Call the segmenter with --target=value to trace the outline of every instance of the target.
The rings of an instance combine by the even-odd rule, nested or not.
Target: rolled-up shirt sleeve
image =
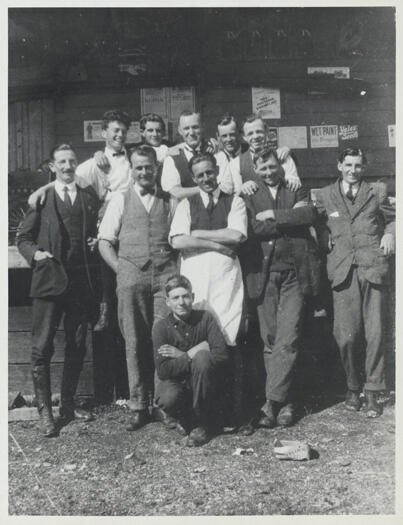
[[[191,225],[190,208],[188,199],[184,199],[179,202],[176,208],[175,214],[174,214],[169,234],[169,242],[171,243],[173,237],[180,235],[191,235]]]
[[[247,217],[247,213],[245,203],[243,199],[236,195],[234,195],[230,211],[228,215],[228,220],[227,224],[228,228],[235,230],[241,233],[243,237],[242,241],[246,240],[247,236],[248,222]]]
[[[114,244],[117,242],[119,233],[121,228],[123,212],[124,210],[124,194],[120,193],[115,193],[112,197],[107,207],[98,231],[98,239],[106,240]]]
[[[284,171],[286,177],[299,177],[296,165],[294,161],[291,156],[292,155],[288,155],[287,157],[281,165]]]
[[[231,178],[233,186],[233,190],[236,194],[240,194],[242,186],[242,179],[240,171],[240,157],[238,156],[230,161],[227,172],[226,176]]]
[[[177,186],[181,186],[181,182],[180,175],[176,167],[173,159],[171,156],[167,156],[164,161],[162,170],[161,181],[161,186],[164,191],[169,192],[172,188]]]

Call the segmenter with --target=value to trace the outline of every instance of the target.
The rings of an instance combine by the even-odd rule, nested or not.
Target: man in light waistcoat
[[[135,148],[130,157],[133,179],[126,194],[116,194],[112,199],[107,209],[99,229],[99,250],[105,261],[117,274],[118,317],[121,330],[125,340],[130,396],[129,405],[132,415],[128,430],[138,430],[150,420],[148,411],[154,388],[154,368],[151,335],[152,326],[155,321],[166,316],[168,312],[164,294],[164,285],[169,275],[177,271],[174,253],[168,242],[168,236],[172,215],[170,196],[156,186],[157,162],[155,150],[146,144]]]

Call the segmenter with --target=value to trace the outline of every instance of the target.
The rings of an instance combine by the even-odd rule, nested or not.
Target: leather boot
[[[51,401],[50,382],[50,376],[49,365],[39,365],[32,368],[32,375],[33,381],[40,419],[40,423],[42,432],[45,437],[54,437],[58,435],[58,432],[53,418]]]
[[[74,419],[75,419],[75,408],[74,395],[75,395],[82,367],[82,361],[73,358],[69,355],[66,354],[63,368],[63,372],[61,386],[60,413],[60,421],[58,421],[61,425],[66,424]]]
[[[379,417],[382,413],[382,406],[378,402],[378,391],[371,391],[365,390],[365,397],[366,405],[365,409],[367,418],[375,418]]]
[[[107,329],[109,325],[109,319],[110,315],[109,304],[106,302],[101,302],[100,305],[100,311],[98,320],[96,324],[93,329],[96,332],[103,331]]]

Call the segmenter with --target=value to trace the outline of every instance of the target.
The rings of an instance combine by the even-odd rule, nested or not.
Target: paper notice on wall
[[[279,144],[278,141],[278,128],[276,127],[272,127],[268,126],[267,129],[267,146],[270,148],[277,149]]]
[[[102,134],[102,120],[92,120],[88,121],[83,121],[83,130],[84,142],[100,142],[104,141]]]
[[[339,140],[342,141],[353,140],[358,139],[358,125],[340,125],[339,128]]]
[[[137,143],[141,142],[142,139],[140,131],[140,122],[136,121],[137,122],[132,122],[128,131],[126,139],[127,143]]]
[[[304,149],[308,148],[307,137],[307,133],[306,126],[296,126],[292,127],[279,127],[279,147],[286,146],[292,149]]]
[[[395,127],[395,125],[388,125],[388,131],[389,147],[396,147]]]
[[[260,115],[264,119],[281,119],[280,89],[264,88],[258,88],[252,87],[252,111]]]
[[[338,125],[322,125],[320,126],[310,126],[310,136],[311,148],[334,148],[339,146],[338,137]]]
[[[335,78],[341,78],[350,79],[350,67],[308,67],[307,70],[308,75],[313,76],[327,75],[331,75]]]
[[[195,92],[194,88],[190,87],[191,88],[169,88],[169,118],[173,121],[177,121],[182,111],[186,110],[195,111]]]
[[[167,96],[166,92],[169,90],[162,88],[145,88],[141,90],[141,111],[142,115],[149,113],[155,113],[163,117],[168,117]]]

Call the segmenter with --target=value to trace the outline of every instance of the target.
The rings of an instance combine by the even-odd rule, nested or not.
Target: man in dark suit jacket
[[[360,407],[360,396],[361,382],[359,373],[358,360],[360,347],[360,339],[364,334],[366,342],[365,380],[366,414],[369,418],[381,415],[381,408],[377,401],[377,392],[386,389],[384,374],[384,358],[385,346],[383,340],[385,286],[389,270],[387,258],[394,250],[394,227],[395,215],[387,197],[386,188],[382,183],[367,183],[361,179],[366,163],[365,157],[361,150],[348,148],[340,154],[338,168],[342,177],[334,183],[320,190],[317,195],[317,207],[321,221],[320,227],[322,242],[329,253],[327,260],[327,269],[333,292],[334,316],[334,336],[340,350],[341,358],[347,378],[346,408],[358,411]]]
[[[250,221],[250,231],[245,246],[245,255],[242,259],[248,298],[256,306],[259,320],[260,332],[264,345],[264,361],[267,374],[266,387],[266,402],[262,408],[258,425],[271,428],[277,424],[281,426],[290,426],[294,420],[294,409],[290,393],[298,348],[300,329],[306,296],[315,295],[318,289],[319,261],[315,244],[308,228],[315,222],[316,212],[308,197],[308,192],[302,188],[292,191],[285,186],[284,175],[275,150],[266,150],[260,154],[256,161],[256,177],[257,190],[253,195],[245,197]]]
[[[50,167],[56,176],[55,187],[49,190],[45,203],[36,210],[29,209],[17,237],[18,249],[33,268],[31,287],[31,295],[33,303],[32,356],[32,374],[41,422],[44,435],[50,437],[57,435],[57,429],[52,415],[50,381],[50,360],[54,350],[53,339],[62,314],[65,313],[64,326],[66,339],[65,356],[61,389],[60,424],[65,424],[76,417],[89,420],[91,416],[86,411],[75,409],[73,400],[80,374],[85,353],[86,332],[92,300],[92,287],[90,271],[90,254],[87,241],[96,234],[96,226],[98,207],[98,200],[92,188],[81,189],[73,182],[77,161],[76,156],[70,145],[62,144],[54,149],[51,154]]]

